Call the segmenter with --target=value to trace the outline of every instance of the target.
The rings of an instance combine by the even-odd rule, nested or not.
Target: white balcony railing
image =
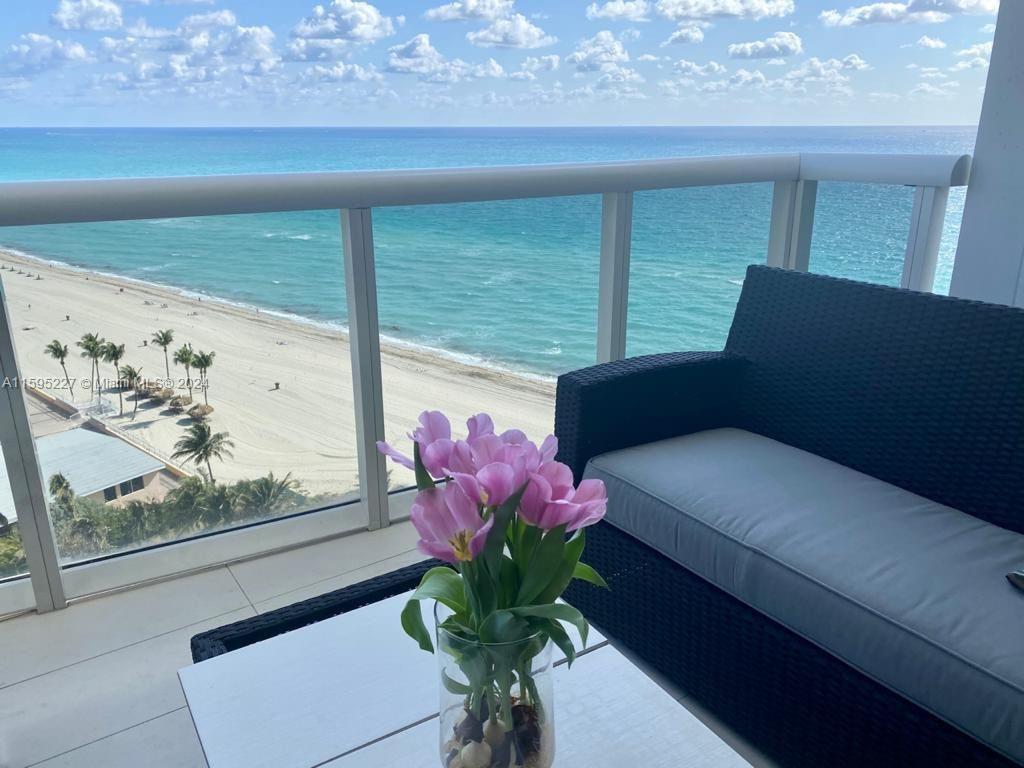
[[[387,478],[382,457],[373,448],[385,435],[371,209],[376,207],[442,204],[596,194],[603,194],[598,313],[598,362],[621,359],[625,353],[633,195],[636,191],[753,183],[774,183],[767,264],[807,271],[818,182],[825,181],[914,186],[915,193],[901,284],[914,290],[932,290],[949,188],[968,183],[970,156],[814,154],[707,157],[630,162],[424,170],[252,175],[77,181],[20,182],[0,184],[0,227],[334,209],[341,214],[359,459],[360,492],[370,530],[389,524]],[[33,447],[26,408],[20,391],[5,387],[6,402],[0,401],[0,432],[38,610],[48,610],[65,605],[60,570],[46,508],[46,495]],[[0,318],[0,376],[7,378],[18,374],[6,304]]]

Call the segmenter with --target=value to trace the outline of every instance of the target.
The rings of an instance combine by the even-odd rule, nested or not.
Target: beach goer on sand
[[[275,382],[274,387],[274,391],[280,390],[280,384],[279,382]]]

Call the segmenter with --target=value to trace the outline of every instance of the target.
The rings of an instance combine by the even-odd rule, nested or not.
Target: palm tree
[[[152,337],[152,341],[163,349],[165,356],[165,360],[166,378],[170,379],[169,366],[168,349],[174,340],[174,332],[170,329],[165,330],[159,330],[154,333]]]
[[[69,391],[69,397],[74,401],[72,387],[66,366],[66,359],[69,353],[69,348],[58,340],[54,339],[44,349],[45,353],[58,361],[64,374]]]
[[[48,484],[49,493],[55,500],[62,501],[67,501],[75,496],[70,483],[62,473],[56,473],[50,477]]]
[[[190,370],[195,361],[195,354],[192,349],[191,344],[185,344],[176,351],[173,358],[175,363],[185,366],[186,376],[186,382],[189,392],[190,400],[192,396],[192,384],[190,376]]]
[[[90,359],[92,363],[90,374],[90,385],[95,378],[96,384],[95,389],[97,397],[99,397],[99,361],[103,355],[103,350],[106,343],[103,338],[94,333],[87,333],[75,344],[82,350],[81,357]]]
[[[108,342],[103,345],[102,352],[103,361],[113,364],[115,375],[114,379],[119,399],[119,405],[120,415],[123,416],[123,400],[119,369],[119,364],[125,353],[125,344],[116,345],[112,342]]]
[[[49,478],[48,485],[49,494],[54,501],[51,512],[56,522],[74,517],[74,510],[75,493],[66,477],[60,473],[55,473]]]
[[[125,365],[120,368],[120,380],[135,391],[134,407],[131,419],[134,421],[136,417],[141,394],[137,391],[137,387],[141,379],[141,368],[137,369],[130,365]]]
[[[175,445],[175,451],[172,455],[173,459],[184,458],[191,460],[198,465],[205,463],[207,470],[209,482],[215,483],[212,471],[211,458],[221,459],[234,457],[230,449],[235,447],[227,432],[213,433],[209,425],[203,422],[192,423],[187,429],[186,435],[177,441]]]
[[[293,479],[290,472],[283,478],[275,478],[272,471],[267,476],[248,482],[243,491],[240,500],[247,513],[261,518],[282,510],[289,501],[294,502],[298,497],[300,485],[297,481]]]
[[[199,371],[204,395],[204,403],[208,406],[208,392],[207,371],[213,364],[216,352],[209,352],[197,351],[193,357],[193,363]]]

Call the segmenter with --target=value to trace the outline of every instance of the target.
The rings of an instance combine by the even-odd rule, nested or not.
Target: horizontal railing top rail
[[[317,210],[457,203],[594,194],[736,184],[813,180],[939,187],[966,185],[971,161],[970,155],[921,155],[792,153],[786,154],[696,157],[638,161],[404,170],[204,176],[156,178],[7,182],[0,184],[0,226],[10,226]]]

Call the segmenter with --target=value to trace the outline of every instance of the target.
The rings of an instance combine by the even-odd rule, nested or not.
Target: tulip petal
[[[442,439],[451,440],[451,429],[449,419],[440,411],[423,411],[418,418],[422,426],[415,431],[417,442],[430,443]]]
[[[509,464],[496,462],[483,467],[477,474],[476,479],[486,492],[485,504],[489,506],[497,506],[503,503],[512,496],[516,489],[514,485],[515,477],[515,470]]]
[[[470,417],[467,421],[467,427],[468,433],[467,442],[472,443],[482,436],[490,435],[494,435],[494,426],[492,418],[487,413],[481,413]]]
[[[414,463],[412,459],[399,452],[387,443],[379,440],[376,444],[378,451],[384,455],[389,457],[398,464],[412,470],[414,469]]]
[[[548,435],[541,444],[540,449],[541,461],[545,463],[553,461],[557,453],[558,441],[554,435]]]
[[[467,473],[457,472],[452,474],[452,479],[463,491],[467,497],[478,503],[483,503],[484,490],[474,475]]]
[[[470,498],[457,483],[449,483],[445,485],[444,498],[454,524],[455,531],[467,530],[473,532],[477,531],[483,522],[476,501]]]

